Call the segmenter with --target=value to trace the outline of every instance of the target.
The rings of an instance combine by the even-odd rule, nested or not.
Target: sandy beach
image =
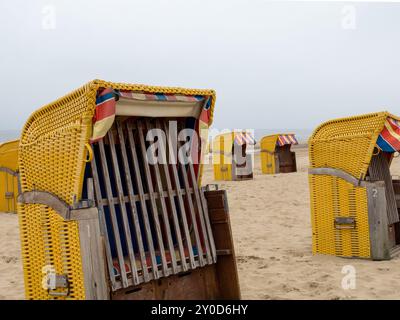
[[[299,146],[293,149],[297,154],[298,173],[276,175],[261,175],[259,157],[256,153],[255,170],[255,177],[253,181],[231,182],[219,182],[220,188],[228,191],[232,227],[236,250],[242,296],[245,299],[399,299],[400,290],[397,284],[400,279],[399,256],[390,261],[380,262],[324,256],[312,256],[311,251],[311,231],[307,172],[308,160],[307,147]],[[0,214],[0,299],[24,299],[24,294],[17,215]],[[342,288],[341,283],[344,276],[341,269],[348,265],[354,266],[356,273],[356,288],[348,290]],[[204,172],[203,184],[215,183],[211,166],[207,166]],[[400,164],[397,158],[392,166],[393,175],[400,175]]]
[[[17,299],[24,299],[24,286],[23,273],[20,252],[19,228],[17,214],[0,213],[0,300]]]

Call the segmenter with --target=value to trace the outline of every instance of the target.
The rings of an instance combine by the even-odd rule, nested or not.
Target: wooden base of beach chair
[[[199,300],[218,299],[219,297],[215,267],[216,266],[209,266],[204,268],[200,268],[192,271],[188,271],[184,273],[160,279],[157,281],[116,291],[111,294],[111,299],[114,300]]]

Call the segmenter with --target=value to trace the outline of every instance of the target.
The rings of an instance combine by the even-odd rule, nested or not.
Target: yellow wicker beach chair
[[[200,186],[203,150],[201,141],[208,136],[201,131],[211,125],[215,100],[215,91],[125,84],[95,80],[35,112],[28,120],[22,132],[19,162],[22,191],[18,200],[26,299],[240,299],[240,293],[225,191]],[[182,128],[190,132],[190,143],[181,137]],[[188,162],[176,161],[189,150]]]
[[[19,193],[18,166],[18,152],[19,140],[14,140],[16,141],[11,141],[0,144],[0,212],[16,213],[17,209],[17,197]]]
[[[212,150],[213,156],[214,180],[223,180],[227,181],[236,180],[234,181],[253,179],[253,155],[246,152],[247,148],[249,144],[255,144],[254,138],[250,133],[244,132],[226,132],[218,135],[214,137]],[[235,160],[241,158],[241,163]],[[239,153],[235,157],[235,152]]]
[[[390,173],[390,165],[396,151],[400,150],[399,135],[399,118],[386,112],[375,113],[328,121],[317,128],[309,141],[309,154],[310,158],[309,181],[310,188],[313,253],[317,253],[347,257],[369,258],[375,260],[390,259],[392,253],[396,251],[400,242],[398,200],[400,193],[399,181],[393,180]]]
[[[291,152],[291,146],[298,144],[298,142],[294,134],[277,134],[265,136],[261,139],[260,146],[261,168],[263,174],[269,174],[297,172],[296,161],[295,152]]]

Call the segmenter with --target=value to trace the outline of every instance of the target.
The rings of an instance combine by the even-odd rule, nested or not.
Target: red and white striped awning
[[[168,94],[160,93],[151,93],[124,91],[118,91],[111,88],[103,88],[99,90],[96,100],[96,107],[93,122],[93,129],[92,138],[90,139],[91,143],[101,140],[106,134],[113,124],[116,116],[116,104],[119,97],[136,100],[146,101],[192,102],[207,101],[207,103],[203,106],[198,119],[198,130],[208,128],[211,115],[211,100],[209,96],[189,95]]]
[[[278,146],[289,145],[297,145],[298,143],[298,142],[294,134],[287,134],[283,135],[279,135],[277,140],[277,144]]]
[[[235,137],[234,142],[239,145],[248,144],[255,145],[256,143],[256,141],[253,135],[247,132],[242,132],[240,133],[235,133]]]
[[[135,92],[123,91],[119,91],[118,94],[121,97],[135,100],[146,101],[168,101],[191,102],[196,102],[201,101],[205,99],[205,97],[201,96],[182,95],[168,94],[158,93],[154,94]]]
[[[400,122],[394,119],[389,117],[386,121],[384,127],[377,140],[377,145],[382,151],[392,153],[400,151]]]

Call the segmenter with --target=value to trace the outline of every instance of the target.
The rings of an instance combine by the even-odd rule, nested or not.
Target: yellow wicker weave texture
[[[38,246],[35,241],[43,242],[42,237],[42,230],[41,211],[40,206],[30,206],[18,205],[18,209],[20,228],[20,233],[22,252],[21,252],[24,270],[25,292],[26,299],[46,299],[46,291],[42,289],[42,279],[44,275],[42,273],[42,267],[46,265],[45,260],[45,251],[42,246]]]
[[[18,178],[5,172],[0,172],[0,213],[3,212],[12,213],[16,213],[17,209],[18,184]],[[12,192],[12,197],[11,195]]]
[[[276,147],[276,143],[279,135],[278,134],[274,135],[265,136],[261,139],[260,144],[261,149],[262,149],[266,150],[270,152],[274,152]]]
[[[20,146],[20,167],[22,191],[40,190],[53,193],[70,205],[80,197],[85,166],[84,161],[86,154],[85,144],[91,136],[91,119],[93,115],[95,92],[91,92],[90,87],[86,86],[64,98],[59,100],[35,113],[28,122],[23,133]],[[71,292],[67,299],[84,299],[83,278],[80,255],[79,236],[77,223],[64,221],[58,214],[51,209],[43,205],[20,205],[22,245],[23,258],[26,286],[26,298],[31,299],[48,299],[52,298],[42,286],[43,268],[52,266],[58,274],[67,274],[71,288]],[[25,221],[37,221],[26,228]],[[34,255],[33,252],[43,252],[43,255]],[[26,230],[32,231],[26,234]],[[60,297],[55,299],[64,299]]]
[[[366,189],[361,187],[355,187],[351,184],[339,178],[328,176],[310,175],[311,208],[313,240],[313,253],[326,254],[347,257],[355,257],[370,258],[370,253],[368,211]],[[355,229],[336,229],[334,223],[335,217],[350,217],[355,218],[356,224]]]
[[[213,141],[213,157],[214,179],[217,180],[223,180],[228,181],[232,180],[232,160],[233,162],[232,153],[232,147],[234,139],[234,132],[227,132],[229,133],[224,133],[216,136]]]
[[[232,164],[227,164],[223,165],[213,165],[214,169],[214,180],[219,181],[231,181],[232,179]]]
[[[18,170],[18,154],[19,140],[12,140],[14,141],[10,141],[0,144],[0,167],[5,167],[10,169],[14,171]]]
[[[18,188],[18,178],[5,172],[0,172],[0,212],[11,212],[15,213],[17,209],[16,204],[17,204]],[[0,167],[8,168],[13,171],[18,171],[18,152],[19,140],[14,140],[0,144]],[[12,198],[5,195],[10,192],[14,193]]]
[[[276,144],[278,137],[278,135],[270,135],[262,138],[260,143],[261,153],[260,151],[261,165],[262,173],[265,174],[272,174],[276,173],[275,162],[275,155],[274,157],[275,152]]]
[[[389,114],[386,112],[377,113],[335,120],[327,122],[316,129],[309,142],[310,165],[312,168],[325,167],[329,167],[343,170],[357,178],[362,178],[366,174],[377,139],[384,126],[384,124]]]
[[[100,87],[141,92],[192,95],[207,95],[212,96],[211,114],[215,103],[215,92],[211,90],[198,90],[175,88],[154,87],[139,85],[132,85],[95,80],[64,97],[38,110],[30,117],[25,126],[21,137],[19,167],[20,167],[22,191],[40,190],[53,193],[70,205],[76,200],[80,200],[84,175],[85,163],[87,152],[85,145],[90,140],[92,129],[92,120],[95,110],[96,93]],[[70,294],[66,299],[85,299],[79,239],[78,224],[73,221],[64,221],[54,210],[42,205],[19,205],[18,209],[20,224],[26,298],[31,299],[64,299],[63,297],[55,298],[48,295],[47,290],[42,288],[43,267],[51,266],[56,269],[57,274],[67,274],[70,285]]]

